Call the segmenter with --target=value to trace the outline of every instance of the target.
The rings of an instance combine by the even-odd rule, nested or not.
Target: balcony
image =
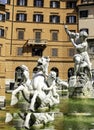
[[[46,46],[48,41],[45,39],[40,39],[42,40],[38,39],[28,39],[24,46],[29,45],[27,46],[33,45],[37,45]]]
[[[83,4],[94,3],[94,0],[81,0],[82,5]]]

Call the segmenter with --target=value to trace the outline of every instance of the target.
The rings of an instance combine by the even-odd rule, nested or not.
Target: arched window
[[[20,66],[16,68],[15,71],[15,82],[20,83],[22,80],[22,76],[23,72]]]
[[[72,67],[68,69],[68,79],[69,81],[70,77],[74,75],[74,68]]]

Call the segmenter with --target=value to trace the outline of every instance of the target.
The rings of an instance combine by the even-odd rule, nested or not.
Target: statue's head
[[[79,34],[80,38],[81,37],[87,38],[88,36],[87,32],[85,31],[81,31]]]
[[[24,70],[28,71],[28,67],[24,65],[19,66]]]
[[[55,79],[56,79],[57,76],[55,75],[57,75],[55,71],[50,71],[49,77],[51,77]]]
[[[51,58],[47,57],[44,56],[38,59],[38,65],[45,65],[49,63],[50,59]]]

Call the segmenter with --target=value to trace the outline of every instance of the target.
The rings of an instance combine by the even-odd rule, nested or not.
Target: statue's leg
[[[30,129],[30,125],[29,124],[31,113],[28,113],[26,116],[25,123],[24,121],[24,126],[26,129]]]
[[[75,65],[74,66],[74,75],[77,76],[77,72],[79,71],[81,61],[81,57],[78,55],[77,54],[74,58]]]
[[[37,90],[34,92],[34,94],[31,100],[30,107],[29,109],[32,111],[35,111],[34,107],[36,100],[37,97],[39,93]]]
[[[18,100],[18,98],[16,96],[17,93],[24,89],[24,86],[22,85],[20,86],[12,92],[11,101],[11,103],[9,104],[13,105],[17,104]]]

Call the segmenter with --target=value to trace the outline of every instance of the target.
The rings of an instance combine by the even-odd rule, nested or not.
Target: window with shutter
[[[76,1],[67,1],[66,4],[66,8],[75,8],[76,6]]]
[[[56,15],[51,15],[50,18],[50,22],[53,23],[60,23],[60,16]]]
[[[80,18],[83,18],[88,17],[88,10],[82,10],[84,11],[80,11]]]
[[[20,55],[18,56],[23,55],[23,48],[22,47],[18,47],[17,50],[17,55]]]
[[[10,12],[6,12],[6,20],[9,20],[10,18]]]
[[[52,56],[58,56],[58,49],[56,48],[52,48]]]
[[[35,40],[37,43],[41,41],[41,32],[35,32]]]
[[[76,16],[66,16],[66,22],[69,23],[76,23]]]
[[[32,48],[32,56],[42,56],[43,50],[42,48]]]
[[[0,29],[0,37],[4,37],[4,29]]]
[[[0,21],[5,21],[5,14],[0,14]]]
[[[57,41],[58,39],[58,32],[52,32],[52,41]]]
[[[43,15],[41,14],[34,14],[33,17],[33,21],[36,22],[43,22]]]
[[[45,0],[34,0],[34,6],[37,7],[43,7],[44,1]]]
[[[6,0],[8,1],[5,3],[10,4],[10,0]]]
[[[53,8],[60,8],[60,1],[50,1],[50,7]]]
[[[27,19],[27,14],[20,13],[16,15],[16,20],[19,21],[26,21]]]
[[[24,31],[23,30],[19,30],[18,33],[18,38],[19,40],[23,40],[24,38]]]
[[[27,0],[17,0],[17,5],[20,6],[27,6]]]

